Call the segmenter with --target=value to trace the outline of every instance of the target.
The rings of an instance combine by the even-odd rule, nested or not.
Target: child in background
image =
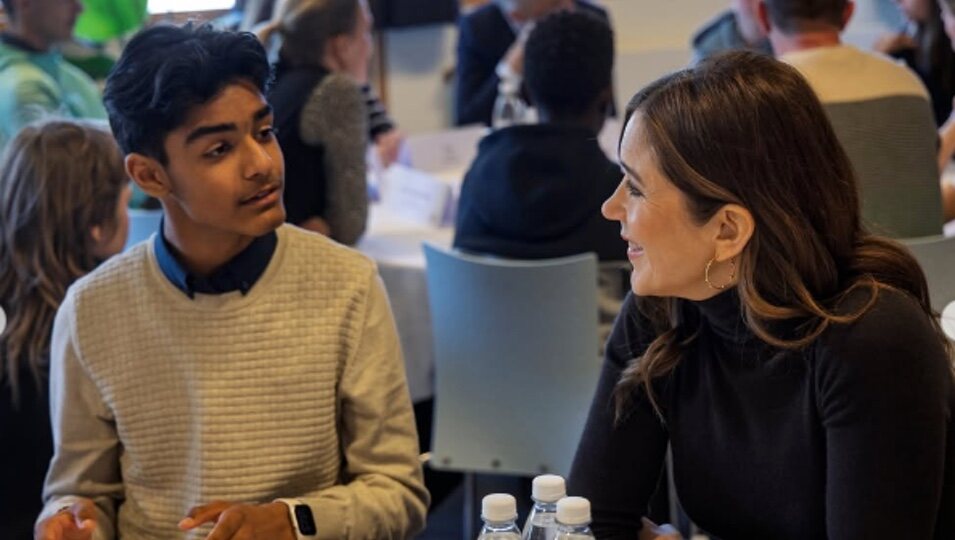
[[[47,371],[50,335],[54,315],[70,284],[122,249],[127,236],[130,189],[119,149],[109,132],[86,123],[58,120],[25,126],[10,143],[0,166],[0,303],[6,318],[5,329],[0,323],[0,431],[6,444],[0,446],[0,518],[5,540],[31,539],[34,521],[41,509],[41,489],[52,452],[47,386]]]

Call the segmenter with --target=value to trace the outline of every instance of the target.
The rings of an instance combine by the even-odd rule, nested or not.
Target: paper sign
[[[453,195],[451,186],[428,174],[396,163],[384,172],[381,184],[381,204],[391,212],[418,223],[439,227],[449,222],[452,218]]]
[[[439,172],[452,170],[466,170],[476,156],[479,142],[488,131],[485,126],[474,126],[410,136],[406,142],[411,161],[415,169],[430,172]]]

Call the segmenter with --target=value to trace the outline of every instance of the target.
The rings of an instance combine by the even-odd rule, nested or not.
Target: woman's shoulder
[[[887,339],[891,340],[904,336],[904,331],[915,331],[920,335],[926,333],[932,334],[934,340],[938,339],[929,315],[923,309],[921,305],[912,294],[892,287],[880,287],[873,289],[866,287],[859,287],[846,295],[832,310],[838,316],[848,316],[863,310],[862,314],[852,322],[847,324],[833,324],[823,337],[830,342],[848,339],[857,340],[878,340]]]
[[[870,383],[882,378],[895,384],[904,384],[914,377],[921,379],[927,372],[942,378],[951,375],[951,362],[942,337],[928,314],[911,294],[897,289],[884,287],[876,290],[874,300],[870,289],[861,288],[850,293],[835,309],[837,315],[848,315],[868,306],[858,318],[848,323],[833,323],[819,338],[814,346],[816,369],[822,383],[840,380]]]

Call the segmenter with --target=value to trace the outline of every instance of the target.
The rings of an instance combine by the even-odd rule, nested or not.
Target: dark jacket
[[[594,251],[601,261],[626,259],[626,245],[621,238],[619,224],[605,219],[600,212],[601,205],[613,192],[621,178],[618,166],[608,159],[599,146],[593,133],[585,129],[544,124],[515,126],[493,132],[481,141],[477,156],[464,179],[459,203],[454,246],[465,250],[514,258],[534,259],[558,257]]]
[[[9,381],[5,380],[0,384],[0,443],[0,533],[2,540],[32,540],[34,523],[42,508],[42,499],[41,495],[45,477],[53,452],[52,434],[46,378],[45,372],[43,382],[39,388],[30,369],[22,364],[18,375],[20,392],[18,405],[14,405]]]
[[[291,68],[280,62],[276,67],[276,80],[270,91],[269,100],[273,106],[277,138],[282,149],[285,165],[285,184],[283,197],[287,215],[286,221],[297,225],[313,216],[325,216],[326,198],[325,151],[323,146],[309,145],[301,139],[299,126],[302,110],[312,92],[329,73],[326,69],[305,67]]]
[[[455,100],[455,125],[464,125],[477,123],[490,124],[499,81],[495,71],[497,65],[516,39],[516,34],[498,5],[492,2],[460,18],[458,25],[458,33]],[[609,22],[609,18],[605,10],[581,0],[576,0],[577,8],[591,11]]]

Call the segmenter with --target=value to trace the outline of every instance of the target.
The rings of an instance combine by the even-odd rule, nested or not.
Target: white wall
[[[603,4],[609,11],[615,28],[617,53],[615,86],[618,102],[622,104],[638,89],[662,75],[685,66],[690,59],[689,39],[695,30],[727,6],[727,0],[603,0]],[[444,73],[453,68],[456,33],[454,25],[435,25],[407,30],[393,30],[385,33],[384,40],[388,107],[398,124],[408,133],[434,131],[451,125],[452,81],[444,81]],[[901,28],[901,19],[893,0],[857,0],[856,13],[844,37],[846,41],[867,49],[881,33]]]

